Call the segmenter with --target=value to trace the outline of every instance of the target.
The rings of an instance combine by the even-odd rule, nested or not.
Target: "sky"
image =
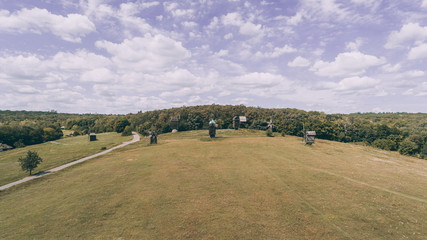
[[[176,107],[212,104],[254,106],[268,108],[292,108],[329,113],[376,112],[427,112],[427,0],[283,0],[267,1],[222,0],[166,1],[60,0],[0,0],[0,110],[28,110],[85,113],[123,114]]]

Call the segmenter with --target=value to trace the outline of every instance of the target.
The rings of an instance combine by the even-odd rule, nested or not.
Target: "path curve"
[[[118,148],[120,148],[132,143],[139,141],[140,141],[140,137],[136,132],[132,132],[133,138],[131,141],[125,142],[119,145],[93,155],[74,161],[46,171],[40,173],[36,175],[26,177],[20,180],[1,186],[0,187],[0,191],[4,190],[13,186],[38,178],[42,177],[61,170],[63,169],[74,165],[88,160],[105,154],[110,152]]]

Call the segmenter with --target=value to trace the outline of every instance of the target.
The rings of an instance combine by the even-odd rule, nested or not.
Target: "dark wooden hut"
[[[90,133],[89,136],[89,140],[92,141],[96,141],[97,140],[96,135],[95,133]]]
[[[304,139],[306,144],[310,145],[314,143],[315,141],[316,132],[314,131],[306,131],[305,134]]]

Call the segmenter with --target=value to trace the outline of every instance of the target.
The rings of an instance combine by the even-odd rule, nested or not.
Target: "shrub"
[[[421,150],[421,156],[419,157],[426,159],[427,159],[427,144],[426,142]]]
[[[417,144],[413,142],[408,140],[405,140],[401,142],[399,149],[399,153],[403,154],[404,155],[408,155],[412,156],[413,155],[417,152],[418,148],[418,146]]]
[[[397,150],[397,144],[393,140],[387,139],[378,139],[373,142],[372,141],[372,146],[385,150],[389,151],[392,150]]]
[[[104,150],[108,149],[104,146],[100,148],[102,149],[100,150]]]
[[[126,126],[124,130],[121,135],[124,136],[128,136],[132,135],[132,131],[130,126]]]

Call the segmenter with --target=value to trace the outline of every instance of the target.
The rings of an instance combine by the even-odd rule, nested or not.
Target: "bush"
[[[385,150],[390,151],[390,150],[394,151],[397,150],[397,144],[393,140],[387,139],[378,139],[373,142],[372,141],[372,146]]]
[[[124,130],[121,135],[124,136],[128,136],[132,135],[132,131],[130,126],[126,126]]]
[[[271,129],[268,129],[266,132],[266,136],[270,137],[274,137],[273,133]]]
[[[286,135],[284,131],[282,131],[281,134],[282,137],[285,137]]]
[[[108,149],[104,146],[100,148],[102,149],[100,150],[104,150]]]
[[[417,144],[413,142],[408,140],[403,140],[405,141],[401,142],[399,149],[399,153],[404,154],[402,155],[407,155],[411,156],[415,155],[418,149],[418,145]]]
[[[424,159],[427,159],[427,144],[426,142],[421,150],[421,155],[420,153],[421,156],[420,157]]]

